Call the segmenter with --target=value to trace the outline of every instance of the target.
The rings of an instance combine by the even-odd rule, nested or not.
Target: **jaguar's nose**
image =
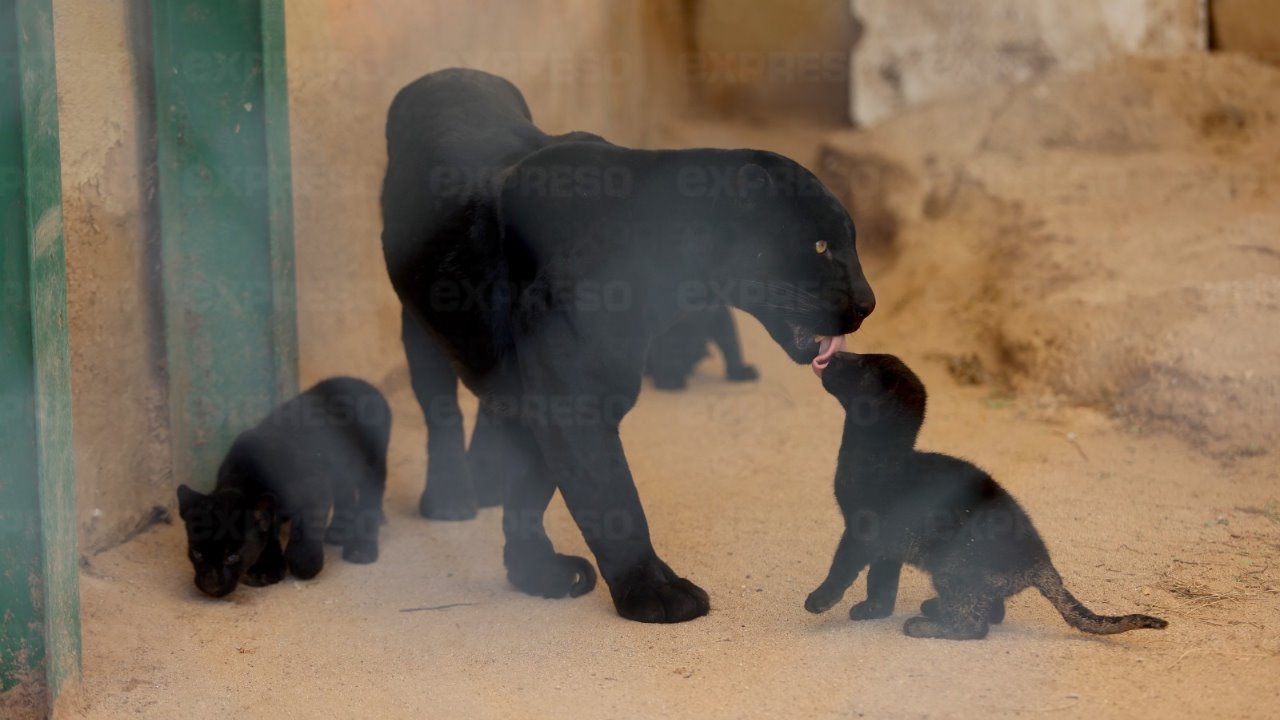
[[[863,283],[854,290],[852,298],[852,312],[859,326],[874,310],[876,306],[876,298],[869,284]]]

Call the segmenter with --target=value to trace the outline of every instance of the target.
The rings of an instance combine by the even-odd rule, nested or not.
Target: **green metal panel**
[[[283,9],[283,0],[153,0],[162,271],[175,480],[210,487],[218,462],[236,433],[250,425],[297,388],[297,352]]]
[[[69,365],[67,346],[65,257],[63,243],[54,49],[50,0],[0,0],[0,199],[0,430],[0,652],[0,714],[6,718],[44,717],[63,683],[79,676],[80,636]]]

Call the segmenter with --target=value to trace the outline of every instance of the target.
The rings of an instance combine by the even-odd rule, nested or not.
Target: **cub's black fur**
[[[619,424],[639,396],[649,342],[690,311],[731,304],[755,316],[796,363],[808,364],[820,353],[817,337],[852,333],[874,308],[874,297],[858,263],[853,222],[838,200],[809,171],[785,157],[758,150],[637,150],[615,146],[588,132],[551,136],[536,128],[521,91],[500,76],[453,68],[430,74],[401,89],[389,110],[386,128],[388,163],[381,199],[384,254],[391,282],[402,304],[402,329],[413,388],[427,421],[428,479],[418,508],[425,517],[458,520],[475,516],[477,506],[503,501],[507,577],[518,590],[544,597],[578,596],[593,589],[596,571],[586,559],[558,554],[544,530],[543,513],[557,488],[594,554],[620,616],[647,622],[680,622],[704,615],[710,606],[705,592],[673,571],[656,553],[619,433]],[[459,378],[479,399],[479,415],[468,453],[456,394]]]
[[[302,579],[312,578],[322,570],[324,557],[322,541],[342,546],[345,561],[370,564],[378,558],[378,529],[383,520],[382,503],[386,481],[386,459],[391,423],[390,407],[376,388],[360,379],[334,378],[322,382],[275,409],[259,425],[238,435],[220,466],[214,490],[206,496],[183,485],[178,488],[179,512],[186,526],[189,558],[194,566],[196,587],[209,596],[222,597],[233,591],[239,582],[256,587],[280,582],[287,571]],[[282,548],[280,537],[283,522],[289,525],[288,545]]]
[[[1048,599],[1072,627],[1094,634],[1113,634],[1141,628],[1165,628],[1167,621],[1146,615],[1096,616],[1066,589],[1029,517],[1009,494],[979,467],[943,454],[916,452],[914,446],[925,416],[926,390],[917,376],[895,356],[839,354],[823,372],[822,384],[845,407],[846,419],[836,475],[836,497],[847,522],[826,580],[806,599],[805,609],[820,614],[836,604],[863,568],[869,566],[867,599],[851,608],[852,620],[889,617],[893,612],[902,563],[919,567],[931,575],[938,597],[923,602],[921,616],[908,619],[902,628],[908,636],[956,639],[985,638],[990,624],[1004,620],[1004,599],[1032,586]]]
[[[668,330],[654,339],[649,348],[646,370],[656,388],[667,390],[683,390],[695,365],[708,355],[708,343],[712,342],[718,347],[725,362],[727,379],[732,382],[747,382],[759,379],[757,370],[744,362],[734,320],[728,307],[721,306],[691,312]]]

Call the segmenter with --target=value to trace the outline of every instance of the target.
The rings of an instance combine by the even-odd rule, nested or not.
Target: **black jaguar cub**
[[[840,353],[822,373],[823,386],[845,407],[846,417],[836,476],[836,497],[847,522],[826,580],[806,599],[805,609],[818,614],[835,606],[863,568],[869,566],[867,599],[851,608],[852,620],[889,617],[893,612],[903,562],[928,571],[939,596],[922,603],[921,616],[909,618],[902,629],[911,637],[958,639],[985,638],[990,624],[1004,620],[1004,599],[1033,586],[1049,600],[1071,626],[1088,633],[1111,634],[1142,628],[1164,629],[1167,621],[1146,615],[1096,616],[1067,591],[1030,519],[1011,496],[981,469],[951,456],[913,450],[925,414],[926,390],[917,376],[895,356]]]
[[[646,374],[652,378],[654,387],[664,390],[683,390],[687,387],[688,378],[697,364],[708,355],[708,343],[715,343],[725,361],[726,379],[732,382],[750,382],[758,379],[758,371],[744,361],[735,323],[728,306],[717,306],[691,311],[664,333],[654,338],[649,347],[646,364]]]
[[[316,576],[324,565],[323,541],[343,546],[343,559],[355,563],[372,563],[378,558],[378,536],[386,478],[386,459],[391,423],[390,407],[378,390],[366,382],[351,378],[333,378],[322,382],[275,409],[259,425],[238,435],[220,466],[214,490],[206,496],[183,485],[177,489],[180,514],[186,526],[189,558],[194,566],[196,587],[209,596],[222,597],[232,592],[241,581],[253,587],[279,583],[287,571],[304,580]],[[289,523],[288,545],[282,548],[280,537],[282,524]]]

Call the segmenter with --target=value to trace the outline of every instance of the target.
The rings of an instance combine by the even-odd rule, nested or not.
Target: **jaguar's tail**
[[[1032,575],[1032,584],[1052,603],[1069,625],[1084,632],[1095,634],[1115,634],[1137,629],[1164,629],[1168,624],[1166,620],[1142,614],[1135,614],[1120,616],[1107,616],[1097,615],[1086,607],[1069,592],[1064,585],[1061,577],[1051,563],[1046,562]]]

